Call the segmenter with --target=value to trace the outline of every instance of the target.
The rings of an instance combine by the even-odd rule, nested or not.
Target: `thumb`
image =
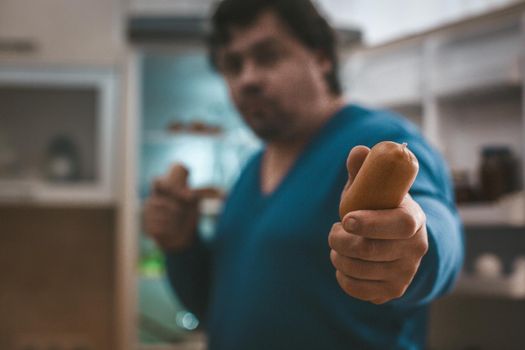
[[[353,148],[350,152],[346,162],[348,173],[348,179],[347,188],[351,185],[355,178],[358,172],[365,160],[370,150],[367,146],[360,145]]]

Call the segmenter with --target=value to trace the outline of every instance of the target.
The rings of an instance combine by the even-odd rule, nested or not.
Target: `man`
[[[181,301],[202,320],[208,335],[210,349],[238,350],[277,349],[416,349],[424,347],[428,303],[450,288],[460,268],[463,254],[461,226],[456,213],[445,163],[410,123],[387,112],[370,110],[344,102],[336,75],[337,66],[333,32],[308,0],[224,0],[213,17],[213,33],[210,43],[212,61],[226,80],[232,98],[249,127],[266,143],[264,149],[252,158],[229,195],[212,243],[201,242],[196,234],[197,194],[186,185],[186,169],[177,165],[173,167],[170,176],[156,181],[145,211],[146,230],[166,252],[169,278]],[[421,164],[418,177],[399,209],[351,212],[339,223],[338,208],[341,193],[348,178],[354,177],[371,147],[382,140],[406,142]]]

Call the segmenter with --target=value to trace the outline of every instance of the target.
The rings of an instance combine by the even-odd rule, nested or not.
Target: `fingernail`
[[[353,232],[357,229],[357,226],[358,224],[356,219],[352,217],[349,217],[345,219],[343,223],[343,226],[346,231]]]

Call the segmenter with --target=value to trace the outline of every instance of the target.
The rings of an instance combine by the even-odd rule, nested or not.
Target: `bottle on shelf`
[[[519,190],[518,171],[519,166],[517,159],[510,148],[506,146],[500,146],[495,145],[491,146],[487,146],[482,149],[482,158],[479,170],[481,190],[483,200],[493,201],[498,199],[503,195]]]

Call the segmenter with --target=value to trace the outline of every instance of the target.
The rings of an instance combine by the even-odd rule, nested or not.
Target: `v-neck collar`
[[[346,105],[339,110],[322,125],[310,138],[292,164],[290,168],[271,192],[265,193],[262,190],[262,163],[265,149],[261,150],[257,156],[255,170],[256,186],[258,199],[262,201],[267,202],[278,196],[286,186],[295,176],[295,174],[311,153],[315,146],[324,139],[326,134],[329,134],[332,130],[336,129],[339,124],[339,120],[345,115],[351,115],[356,114],[348,111],[354,107],[351,105]]]

